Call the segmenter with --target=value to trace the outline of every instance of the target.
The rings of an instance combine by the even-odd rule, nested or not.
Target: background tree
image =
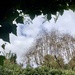
[[[56,61],[60,68],[61,66],[63,69],[64,65],[64,58],[68,61],[70,61],[73,56],[74,56],[75,50],[75,45],[74,47],[75,41],[74,42],[75,38],[69,34],[67,34],[61,33],[60,35],[59,31],[55,30],[51,31],[50,33],[46,33],[46,32],[40,35],[39,39],[38,37],[37,39],[35,43],[36,44],[32,44],[34,45],[29,48],[28,53],[27,51],[25,55],[24,53],[24,59],[26,63],[34,64],[35,63],[37,65],[41,65],[45,59],[43,58],[46,57],[48,55],[54,56],[54,57]]]
[[[73,56],[71,60],[70,60],[68,64],[69,64],[69,66],[72,70],[75,69],[75,56]]]
[[[45,55],[44,57],[44,61],[43,61],[42,65],[47,67],[50,68],[57,68],[58,66],[58,64],[53,56],[49,55]]]

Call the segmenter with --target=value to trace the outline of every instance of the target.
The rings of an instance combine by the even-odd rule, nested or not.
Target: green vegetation
[[[53,67],[53,69],[46,67],[43,66],[35,68],[29,67],[24,68],[26,69],[20,68],[22,67],[16,64],[11,64],[9,60],[5,60],[5,62],[4,66],[0,66],[0,75],[75,75],[75,71],[74,70],[70,70],[69,68],[69,70],[61,69],[54,69]]]
[[[4,61],[4,65],[2,66],[0,66],[0,75],[75,75],[75,67],[73,67],[73,70],[71,66],[73,66],[73,65],[75,62],[75,61],[72,60],[74,59],[70,60],[71,61],[67,64],[65,64],[62,62],[61,61],[60,64],[64,64],[63,67],[60,67],[58,63],[53,56],[49,55],[47,55],[43,58],[45,59],[44,62],[41,66],[34,68],[29,65],[26,66],[26,68],[22,68],[20,64],[19,66],[18,64],[14,62],[12,63],[13,62],[9,59],[5,59]],[[58,58],[60,62],[60,60],[62,60]],[[69,63],[73,62],[72,63],[72,64]]]
[[[24,59],[26,63],[24,64],[26,64],[26,68],[22,68],[23,64],[17,64],[16,59],[17,58],[16,54],[11,52],[11,51],[8,53],[5,52],[5,47],[6,43],[2,45],[2,47],[4,50],[4,56],[0,56],[0,75],[75,75],[75,48],[74,46],[75,42],[75,38],[69,34],[60,34],[58,31],[55,30],[51,31],[48,35],[47,33],[41,34],[41,38],[40,38],[36,40],[36,44],[34,46],[30,47],[30,48],[26,54],[24,54]],[[64,61],[63,56],[60,54],[63,53],[64,49],[65,49],[67,55],[68,63],[65,64]],[[35,62],[38,67],[34,68],[33,67],[34,64],[30,64],[32,63]],[[70,52],[70,49],[73,50],[71,54]],[[33,61],[33,62],[30,61],[34,60]],[[47,49],[50,48],[49,50]]]
[[[28,54],[27,55],[28,59],[30,57],[35,56],[35,61],[36,63],[42,65],[36,68],[30,67],[32,66],[27,65],[27,67],[23,69],[21,66],[16,63],[16,58],[17,58],[15,54],[11,53],[7,54],[7,55],[3,56],[0,55],[0,75],[75,75],[75,56],[71,57],[69,52],[68,52],[70,48],[69,49],[68,44],[70,45],[72,50],[74,50],[75,48],[73,45],[74,43],[75,45],[75,39],[70,36],[69,35],[65,35],[61,38],[56,36],[54,32],[54,36],[53,34],[48,38],[51,39],[49,43],[47,43],[46,47],[44,48],[49,48],[47,47],[49,44],[50,49],[54,50],[60,50],[60,51],[63,50],[64,48],[64,43],[65,45],[65,50],[67,51],[67,55],[68,59],[69,57],[73,58],[66,64],[64,64],[62,57],[58,56],[56,56],[57,52],[55,55],[55,56],[48,55],[47,51],[45,51],[45,55],[44,55],[42,50],[43,46],[44,45],[40,44],[41,42],[45,43],[46,43],[46,41],[48,42],[48,40],[43,40],[45,41],[41,40],[42,41],[38,43],[38,44],[36,49],[34,53],[34,50],[31,54],[30,53],[28,58]],[[66,10],[73,9],[71,10],[75,11],[75,4],[74,0],[46,0],[41,3],[41,1],[39,0],[29,0],[31,1],[27,0],[26,1],[22,0],[11,0],[6,2],[3,0],[3,3],[1,0],[0,9],[0,25],[3,27],[0,27],[0,39],[1,37],[4,41],[8,41],[9,43],[9,33],[13,32],[16,36],[16,28],[17,26],[13,24],[12,25],[12,21],[16,18],[17,23],[23,23],[23,16],[19,16],[19,14],[23,12],[25,14],[29,14],[29,15],[32,20],[35,16],[36,15],[40,15],[42,12],[45,16],[47,13],[47,18],[48,20],[51,19],[51,14],[57,15],[56,14],[57,11],[62,15],[65,9]],[[17,10],[18,9],[23,11],[19,13],[18,14]],[[38,50],[37,49],[41,46],[41,50],[36,51]],[[5,49],[5,45],[2,45],[2,48]],[[37,59],[38,57],[39,58],[40,64]],[[60,38],[59,39],[57,42],[56,38]],[[28,63],[30,63],[30,60],[28,60]],[[9,56],[9,57],[7,60],[8,55]],[[40,41],[40,39],[37,40]],[[37,53],[38,55],[38,56],[37,58]],[[46,35],[45,37],[47,38]],[[46,50],[48,49],[43,49]],[[69,36],[69,38],[67,37]],[[60,52],[58,51],[56,51],[58,52]]]

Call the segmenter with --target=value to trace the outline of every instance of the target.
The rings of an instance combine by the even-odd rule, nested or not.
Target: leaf
[[[21,16],[19,16],[16,20],[17,23],[23,23],[23,17]]]
[[[48,14],[47,17],[48,20],[52,19],[51,18],[51,14]]]
[[[75,5],[71,5],[70,8],[71,10],[75,11]]]
[[[64,10],[60,10],[59,12],[62,17]]]
[[[5,46],[6,42],[4,45],[3,43],[1,47],[5,50]]]
[[[12,33],[16,35],[17,35],[16,28],[17,26],[14,24],[12,24]]]
[[[5,58],[5,56],[0,55],[0,65],[3,66]]]
[[[0,34],[0,38],[4,40],[5,41],[9,42],[9,33],[3,33],[5,34]]]
[[[33,20],[35,16],[36,15],[30,15],[31,20]]]
[[[8,41],[9,43],[9,33],[13,32],[12,31],[12,27],[11,24],[8,23],[8,22],[5,22],[1,23],[2,27],[0,27],[0,39],[1,37],[4,41]]]

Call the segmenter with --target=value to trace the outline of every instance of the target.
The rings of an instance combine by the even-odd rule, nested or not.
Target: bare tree
[[[61,56],[62,57],[66,56],[64,57],[69,61],[73,56],[74,55],[73,52],[75,52],[75,38],[69,34],[67,33],[68,34],[63,33],[59,33],[59,31],[54,29],[49,32],[50,33],[45,32],[41,34],[39,38],[37,38],[35,44],[31,47],[30,48],[26,54],[25,55],[26,59],[25,57],[25,61],[27,61],[27,63],[33,63],[34,62],[38,65],[42,64],[44,59],[44,55],[45,56],[48,54],[58,57]]]

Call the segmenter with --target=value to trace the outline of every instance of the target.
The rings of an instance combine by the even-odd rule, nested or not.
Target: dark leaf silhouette
[[[2,67],[5,59],[5,56],[0,55],[0,64]]]

